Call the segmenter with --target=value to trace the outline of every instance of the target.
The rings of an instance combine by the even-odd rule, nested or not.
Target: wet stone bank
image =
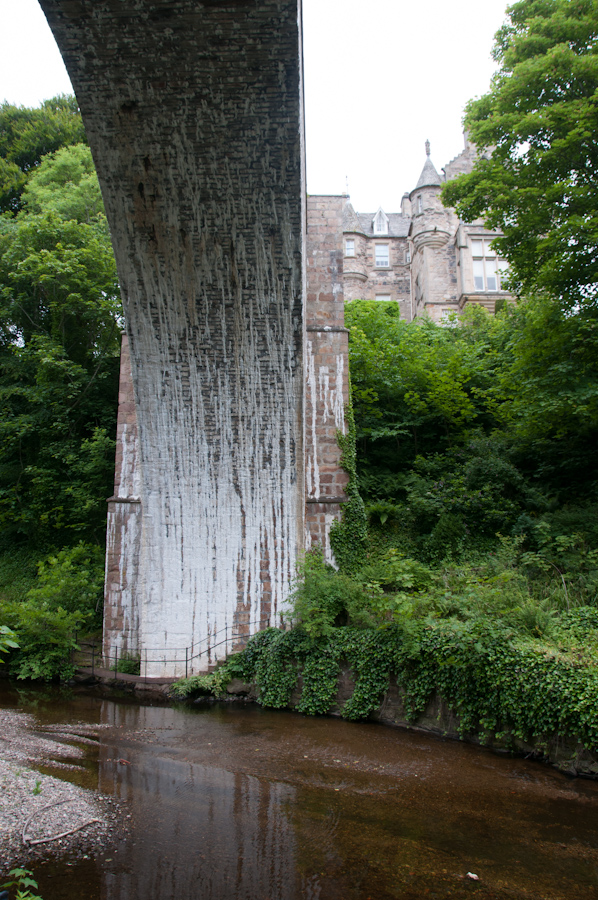
[[[52,774],[76,782],[117,801],[127,828],[110,828],[89,853],[57,852],[33,865],[44,900],[296,900],[368,900],[477,897],[486,900],[586,900],[598,897],[598,782],[571,778],[531,760],[505,758],[478,747],[370,723],[356,724],[233,703],[176,708],[82,694],[75,691],[20,692],[6,685],[0,703],[5,710],[20,710],[32,716],[41,734],[50,726],[97,727],[97,744],[82,745],[77,770],[54,768]],[[478,874],[478,882],[467,878],[467,872]],[[43,767],[47,773],[53,766],[49,758]]]

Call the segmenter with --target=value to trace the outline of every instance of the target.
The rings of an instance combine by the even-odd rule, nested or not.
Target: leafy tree
[[[62,95],[43,102],[39,108],[19,107],[5,102],[0,107],[0,211],[17,211],[20,207],[20,197],[30,171],[40,164],[42,157],[68,145],[85,142],[85,132],[75,97]]]
[[[90,149],[85,143],[63,148],[55,153],[44,156],[38,167],[32,171],[23,190],[22,201],[24,208],[30,213],[56,212],[61,219],[90,224],[96,222],[102,225],[107,232],[101,193]]]
[[[19,645],[17,641],[17,636],[14,631],[5,625],[0,625],[0,653],[6,653],[14,649],[18,649]],[[0,658],[0,663],[4,663],[4,660]]]
[[[64,546],[82,538],[102,544],[105,525],[104,500],[111,488],[116,407],[121,310],[115,264],[99,189],[89,150],[83,142],[76,103],[67,97],[36,110],[3,110],[13,130],[5,142],[28,172],[18,214],[0,216],[0,516],[4,548],[24,541],[41,549]],[[53,123],[56,141],[37,144],[37,150],[52,150],[44,156],[26,157],[25,148],[32,150],[31,123]],[[77,144],[56,150],[60,143],[75,138]]]
[[[512,285],[517,292],[527,294],[542,291],[572,307],[595,301],[598,278],[598,147],[595,137],[598,127],[598,6],[594,0],[521,0],[508,9],[509,20],[497,34],[493,55],[500,66],[488,94],[468,104],[464,123],[481,154],[472,171],[444,185],[443,200],[468,222],[483,216],[488,227],[502,229],[504,236],[495,240],[496,250],[510,262]]]
[[[102,541],[105,518],[104,499],[111,486],[118,369],[118,330],[119,307],[114,262],[107,240],[94,226],[61,221],[56,215],[21,216],[0,237],[0,410],[0,521],[3,527],[3,540],[26,539],[46,546],[82,537]]]
[[[38,564],[38,579],[35,586],[27,594],[27,599],[40,607],[45,605],[48,609],[57,610],[61,608],[69,612],[81,611],[93,615],[97,615],[103,593],[104,579],[104,555],[101,547],[79,543],[75,546],[51,555]]]
[[[487,551],[496,543],[496,534],[525,534],[528,548],[538,546],[537,525],[571,504],[568,526],[557,526],[556,533],[579,532],[594,546],[597,537],[587,525],[596,496],[595,449],[598,439],[598,310],[588,306],[571,314],[556,303],[534,298],[516,307],[507,307],[495,318],[478,309],[467,310],[457,327],[443,327],[422,319],[407,325],[387,310],[388,305],[355,301],[348,305],[346,320],[350,327],[350,358],[358,449],[359,486],[367,505],[371,532],[377,547],[395,546],[429,561]]]
[[[346,308],[346,321],[350,331],[350,367],[359,453],[360,483],[366,494],[393,496],[392,475],[411,466],[418,455],[433,447],[436,452],[460,442],[464,433],[493,421],[485,396],[494,382],[491,367],[485,367],[479,360],[487,354],[488,324],[486,317],[472,314],[467,327],[442,328],[424,318],[410,324],[400,320],[397,309],[388,305],[353,300]],[[475,340],[469,331],[477,333]]]
[[[81,365],[101,357],[108,345],[113,353],[120,307],[115,265],[109,239],[102,227],[64,220],[54,213],[41,216],[21,214],[17,219],[0,221],[0,320],[3,346],[27,347],[33,339],[47,339],[60,343],[70,359]]]

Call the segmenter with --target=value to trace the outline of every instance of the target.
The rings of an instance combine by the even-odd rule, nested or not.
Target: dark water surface
[[[436,898],[525,898],[529,900],[598,900],[598,783],[570,779],[536,762],[501,757],[479,748],[370,724],[354,724],[233,704],[180,708],[134,704],[74,693],[20,693],[6,687],[0,698],[0,705],[24,708],[42,724],[98,723],[109,726],[101,730],[99,748],[89,750],[83,768],[72,775],[60,769],[53,773],[122,799],[132,828],[88,860],[70,856],[35,867],[43,900],[370,900]],[[464,878],[469,871],[479,875],[478,883]]]

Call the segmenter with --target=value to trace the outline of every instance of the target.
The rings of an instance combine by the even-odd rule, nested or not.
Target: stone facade
[[[348,332],[344,325],[343,266],[342,224],[343,218],[343,199],[338,197],[334,203],[328,198],[309,197],[307,205],[307,265],[305,399],[306,475],[305,549],[317,546],[322,547],[328,559],[332,559],[329,540],[330,527],[340,514],[340,504],[345,498],[344,489],[347,483],[347,475],[340,467],[340,450],[336,439],[337,431],[345,432],[344,414],[348,398]]]
[[[498,233],[486,230],[480,220],[470,224],[461,223],[454,211],[443,206],[440,195],[443,182],[470,171],[478,154],[466,136],[464,150],[438,173],[430,158],[430,147],[426,142],[426,160],[416,187],[403,197],[400,213],[386,213],[381,208],[375,213],[360,214],[355,212],[347,195],[311,198],[321,204],[326,200],[334,208],[342,198],[344,206],[343,223],[344,267],[343,286],[346,299],[388,300],[399,304],[402,318],[409,321],[424,314],[439,322],[449,313],[459,314],[467,304],[481,305],[493,313],[497,301],[504,302],[510,295],[500,287],[500,270],[506,267],[505,262],[497,258],[489,244]]]

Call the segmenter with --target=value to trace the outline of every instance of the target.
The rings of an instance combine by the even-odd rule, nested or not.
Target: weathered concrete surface
[[[150,655],[149,675],[180,674],[188,646],[226,628],[233,637],[256,631],[260,619],[276,616],[288,592],[296,557],[303,544],[304,497],[303,454],[303,304],[304,182],[300,29],[298,0],[41,0],[77,94],[102,188],[116,256],[129,337],[137,419],[142,530],[139,563],[139,643]],[[152,665],[151,647],[159,650]]]

